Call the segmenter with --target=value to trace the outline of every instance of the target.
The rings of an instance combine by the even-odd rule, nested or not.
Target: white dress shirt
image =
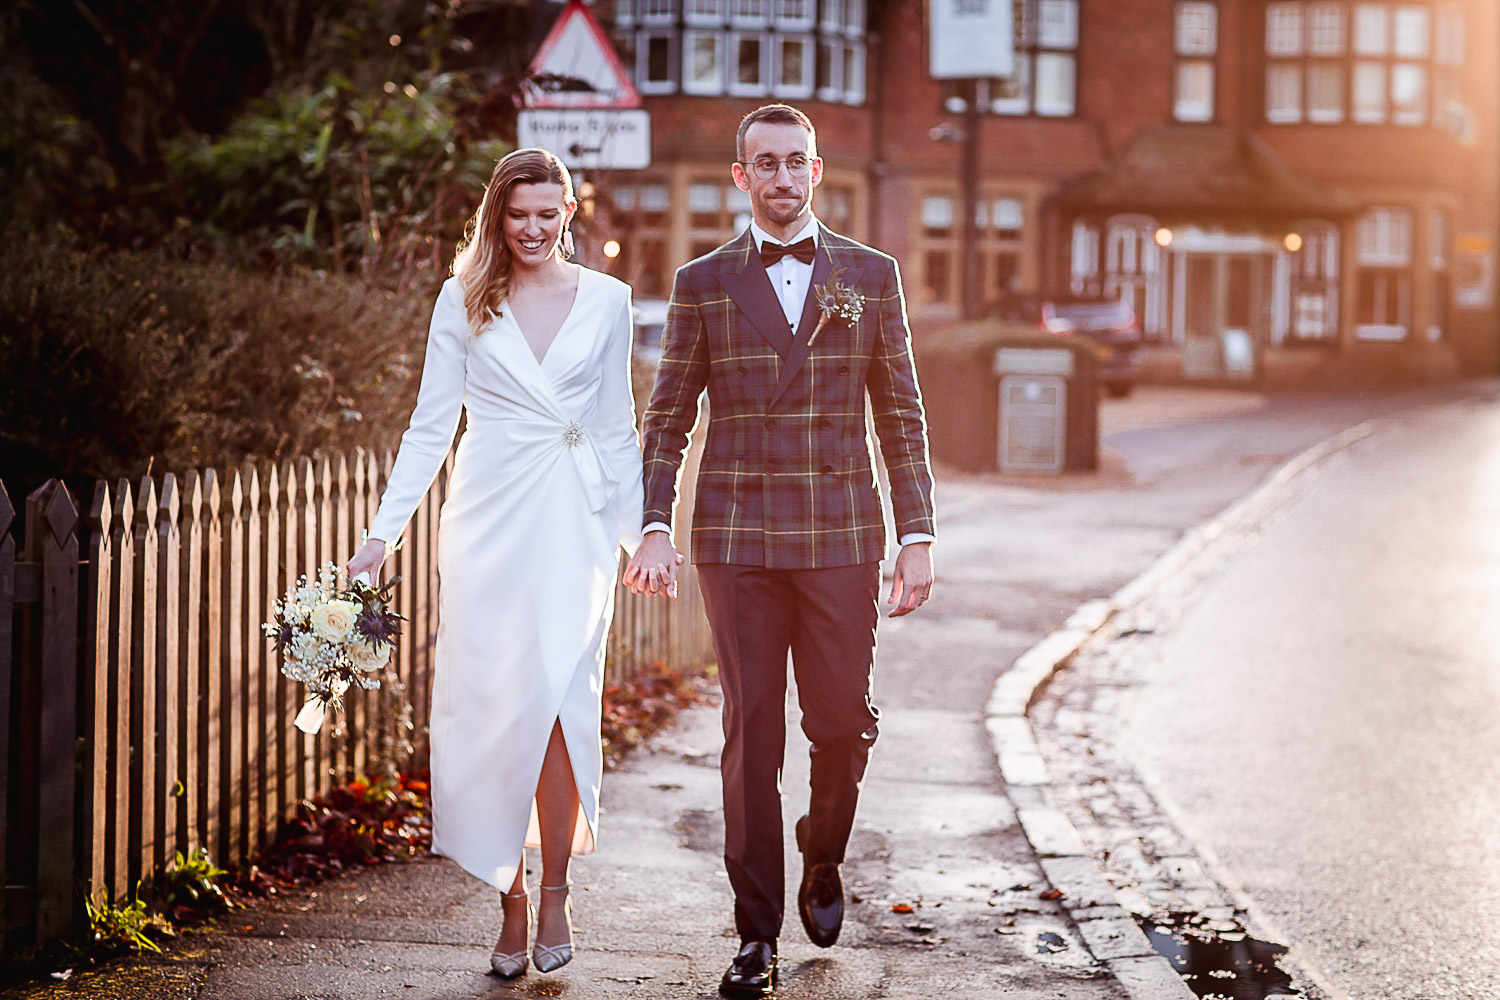
[[[810,288],[813,263],[805,263],[792,256],[785,256],[765,269],[795,338],[800,333],[797,329]],[[750,232],[758,252],[765,242],[790,246],[810,236],[814,241],[814,247],[818,245],[820,233],[818,221],[815,216],[810,216],[804,227],[788,240],[784,242],[773,237],[752,220]],[[900,545],[935,541],[935,535],[914,532],[903,535],[898,539]],[[663,522],[654,522],[644,526],[644,532],[671,531],[671,526]]]
[[[785,256],[765,269],[795,338],[810,286],[813,267],[811,262],[805,263],[792,256]],[[813,238],[815,248],[818,244],[819,230],[817,219],[811,216],[805,226],[787,241],[783,242],[771,236],[754,222],[750,223],[750,231],[758,252],[766,241],[776,245],[793,245],[806,238]]]

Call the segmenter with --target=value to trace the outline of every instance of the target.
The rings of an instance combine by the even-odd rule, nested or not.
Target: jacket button
[[[822,473],[827,474],[831,474],[834,470],[833,466],[829,464],[824,464],[821,469]]]
[[[764,472],[767,474],[772,474],[775,469],[774,463],[767,462],[764,467]]]
[[[827,418],[822,418],[819,422],[820,429],[829,429],[832,425],[831,420]]]
[[[775,425],[775,420],[772,418],[767,418],[764,422],[765,428],[770,429],[774,429]]]
[[[840,365],[837,370],[837,374],[842,375],[847,375],[850,369],[848,365]]]
[[[748,375],[748,369],[743,365],[739,365],[736,369],[737,375],[743,377]]]

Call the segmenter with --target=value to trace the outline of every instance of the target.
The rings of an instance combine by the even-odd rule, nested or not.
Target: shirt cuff
[[[927,533],[915,532],[900,535],[898,541],[901,546],[917,543],[932,543],[936,541],[935,535]],[[649,526],[646,530],[651,530]]]
[[[670,535],[672,529],[670,525],[664,522],[652,522],[645,525],[643,529],[643,534],[654,532],[666,532]]]

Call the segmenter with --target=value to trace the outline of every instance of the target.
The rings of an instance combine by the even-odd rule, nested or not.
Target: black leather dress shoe
[[[838,940],[844,914],[843,889],[839,865],[831,862],[812,863],[808,857],[808,816],[803,816],[795,823],[797,845],[804,858],[804,870],[798,894],[798,912],[805,930],[811,942],[822,948],[831,947]]]
[[[756,998],[769,996],[775,987],[778,959],[775,941],[747,941],[743,945],[721,980],[719,991],[722,996],[734,998]]]

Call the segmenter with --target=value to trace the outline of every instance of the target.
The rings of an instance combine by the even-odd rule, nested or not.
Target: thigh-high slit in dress
[[[418,399],[369,535],[389,543],[398,537],[447,456],[462,409],[468,414],[438,525],[439,615],[430,734],[435,851],[491,885],[508,890],[522,861],[523,845],[539,843],[533,799],[554,723],[560,723],[581,805],[573,824],[572,852],[587,853],[595,846],[602,761],[599,736],[605,641],[611,620],[620,547],[631,551],[640,538],[642,501],[641,463],[630,383],[631,308],[629,287],[604,274],[583,268],[574,304],[539,363],[506,304],[483,332],[470,336],[459,279],[447,279],[434,308]]]

